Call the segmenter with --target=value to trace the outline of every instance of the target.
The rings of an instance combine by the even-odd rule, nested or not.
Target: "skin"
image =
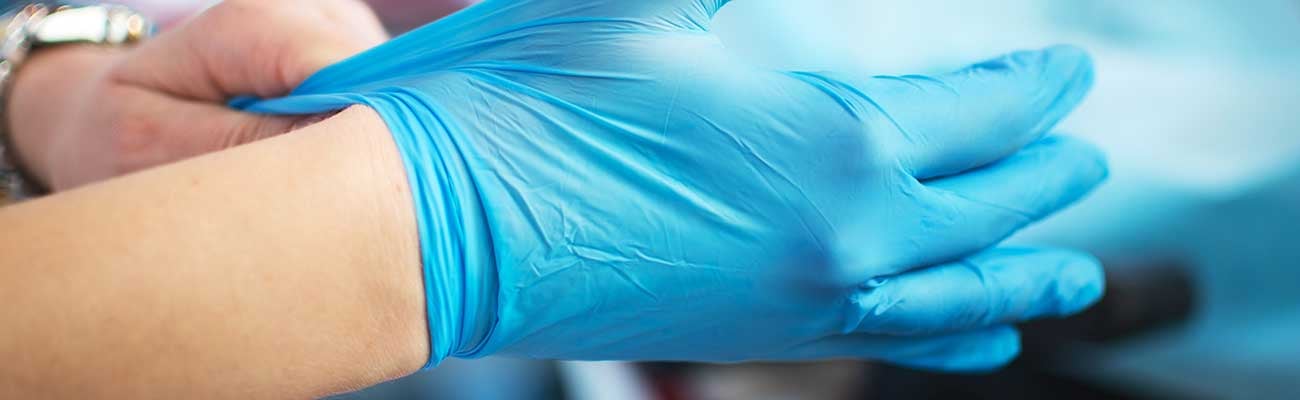
[[[0,343],[0,398],[310,398],[365,387],[414,372],[426,362],[429,350],[416,225],[400,158],[382,120],[370,109],[353,108],[321,123],[284,136],[0,210],[0,226],[7,228],[0,250],[0,321],[6,321]]]
[[[7,113],[20,161],[47,187],[58,191],[282,134],[315,119],[259,116],[230,110],[224,103],[238,95],[283,96],[317,70],[387,40],[386,33],[365,4],[354,0],[289,0],[272,2],[235,0],[220,4],[182,26],[132,49],[113,49],[91,46],[70,46],[38,51],[24,66],[13,83],[12,98]]]
[[[7,111],[20,158],[42,181],[65,193],[0,210],[5,239],[0,246],[0,318],[7,326],[0,335],[0,357],[12,361],[0,366],[0,398],[311,398],[364,387],[414,372],[428,360],[428,340],[416,229],[401,163],[384,123],[369,109],[356,108],[331,117],[266,117],[232,111],[224,105],[229,97],[244,94],[281,96],[318,69],[387,39],[375,18],[362,3],[348,0],[266,2],[230,0],[136,48],[112,49],[90,46],[70,46],[38,51],[16,78]],[[146,171],[96,186],[90,183],[139,171]],[[257,142],[197,159],[192,157]],[[165,168],[147,169],[189,159]]]

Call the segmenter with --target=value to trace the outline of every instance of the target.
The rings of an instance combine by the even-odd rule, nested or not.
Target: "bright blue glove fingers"
[[[1009,155],[1044,135],[1080,103],[1093,84],[1093,65],[1088,55],[1076,47],[1058,46],[1039,51],[1022,51],[980,63],[950,74],[934,77],[917,76],[879,77],[868,82],[865,89],[897,125],[902,141],[897,150],[900,162],[916,177],[922,180],[959,173],[991,163]]]
[[[926,337],[908,337],[855,334],[829,337],[798,346],[776,355],[773,359],[790,361],[840,359],[860,359],[884,361],[905,366],[930,370],[957,372],[974,372],[991,370],[1004,366],[1020,353],[1020,336],[1017,330],[1008,326],[1000,326],[981,330]]]
[[[1011,248],[1000,248],[987,251],[959,262],[947,264],[869,282],[850,298],[844,332],[898,335],[923,335],[984,328],[997,325],[1021,322],[1035,318],[1067,315],[1079,312],[1097,301],[1101,296],[1104,284],[1101,266],[1095,258],[1072,251]]]
[[[1104,154],[1094,146],[1081,140],[1062,136],[1050,136],[1030,145],[1020,152],[998,163],[960,175],[926,182],[930,219],[937,222],[925,233],[929,251],[903,263],[914,265],[930,265],[955,259],[993,245],[1023,228],[1065,208],[1081,199],[1101,184],[1109,176]]]
[[[1006,235],[1012,233],[1027,224],[1063,209],[1088,194],[1108,177],[1108,168],[1104,153],[1090,143],[1066,136],[1050,136],[1032,144],[1019,153],[998,163],[960,175],[924,182],[928,186],[967,215],[990,214],[1005,214],[1008,222],[994,223],[981,218],[974,222]]]
[[[953,345],[945,348],[941,343],[930,344],[935,347],[935,351],[908,357],[889,358],[885,360],[899,365],[920,369],[940,371],[970,373],[985,372],[1001,368],[1012,362],[1021,352],[1021,336],[1018,330],[1008,325],[985,330],[951,335]],[[966,338],[965,346],[957,346],[957,338]]]
[[[914,227],[909,234],[886,238],[872,237],[876,225],[863,225],[861,233],[850,229],[836,255],[846,272],[834,282],[841,284],[856,284],[877,277],[899,274],[914,269],[957,260],[992,246],[1025,227],[1078,201],[1104,181],[1108,173],[1104,155],[1094,146],[1081,140],[1062,136],[1049,136],[1024,148],[1021,152],[994,164],[959,175],[922,183],[913,182],[902,191],[916,200],[910,207],[873,215],[872,220],[893,224],[909,224]],[[901,252],[888,250],[910,247],[928,249],[916,252]]]

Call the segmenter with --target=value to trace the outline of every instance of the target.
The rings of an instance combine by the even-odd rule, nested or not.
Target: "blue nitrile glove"
[[[706,27],[724,0],[491,0],[317,73],[288,98],[251,105],[256,112],[315,113],[361,103],[377,109],[392,130],[407,166],[421,229],[433,364],[447,356],[478,357],[493,354],[562,359],[739,361],[844,358],[880,359],[918,367],[957,370],[995,368],[1018,352],[1018,333],[1007,325],[1032,318],[1075,313],[1096,300],[1103,289],[1100,268],[1093,258],[1066,250],[992,248],[1005,237],[1081,198],[1107,175],[1098,150],[1072,138],[1043,136],[1083,98],[1093,79],[1089,58],[1078,49],[1061,47],[1000,57],[948,75],[871,77],[850,73],[781,72],[757,67],[733,57]]]

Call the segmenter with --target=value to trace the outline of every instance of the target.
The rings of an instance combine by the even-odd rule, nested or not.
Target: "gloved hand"
[[[1098,299],[1103,287],[1099,264],[1089,256],[1057,249],[991,248],[1007,236],[1077,200],[1105,178],[1105,163],[1095,147],[1064,137],[1042,137],[1083,98],[1092,81],[1091,61],[1081,50],[1065,47],[1006,55],[945,76],[867,76],[851,73],[773,71],[733,57],[707,26],[724,0],[491,0],[331,67],[310,78],[291,97],[250,105],[255,112],[316,113],[361,103],[374,108],[385,118],[405,159],[421,226],[433,364],[447,356],[478,357],[493,354],[562,359],[723,361],[864,358],[948,371],[997,368],[1019,351],[1015,321],[1077,312]]]

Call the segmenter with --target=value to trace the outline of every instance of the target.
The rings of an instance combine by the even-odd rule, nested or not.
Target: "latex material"
[[[272,113],[315,113],[363,103],[379,111],[390,127],[406,163],[420,223],[434,364],[446,357],[477,357],[493,354],[587,360],[785,360],[854,357],[948,370],[987,370],[1009,361],[1018,352],[1017,320],[1075,313],[1099,298],[1103,279],[1095,259],[1064,250],[991,248],[1011,233],[1076,201],[1105,178],[1105,162],[1094,147],[1066,137],[1042,137],[1083,98],[1093,80],[1089,57],[1068,46],[1011,54],[944,76],[869,77],[851,73],[772,71],[733,58],[706,26],[724,0],[490,0],[318,73],[289,97],[249,105],[250,110]]]

